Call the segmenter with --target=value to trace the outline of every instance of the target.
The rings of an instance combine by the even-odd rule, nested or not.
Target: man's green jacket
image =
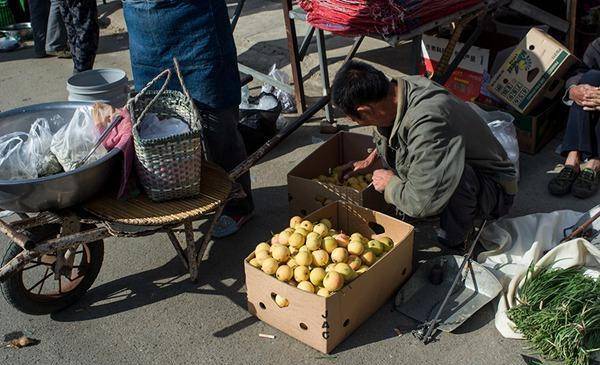
[[[407,215],[417,218],[435,215],[442,211],[457,188],[466,164],[470,165],[477,173],[487,175],[499,184],[509,194],[517,194],[517,174],[514,164],[509,160],[505,151],[486,124],[470,106],[437,84],[421,76],[404,76],[396,79],[398,90],[398,109],[393,127],[389,131],[375,130],[374,139],[378,152],[390,169],[395,170],[396,174],[384,190],[385,200]]]

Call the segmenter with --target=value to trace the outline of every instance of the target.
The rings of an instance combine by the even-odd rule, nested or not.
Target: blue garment
[[[596,111],[586,111],[580,106],[574,103],[570,107],[569,114],[562,146],[561,154],[566,157],[570,151],[579,151],[584,159],[589,158],[600,158],[600,112]],[[589,70],[581,75],[578,84],[586,84],[598,87],[600,86],[600,70]]]
[[[132,68],[136,91],[140,90],[153,78],[166,68],[172,68],[172,58],[176,57],[180,64],[185,83],[192,96],[201,108],[224,109],[239,105],[241,88],[238,70],[236,50],[228,15],[225,0],[123,0],[124,15],[128,30]],[[179,90],[178,79],[174,74],[169,88]]]

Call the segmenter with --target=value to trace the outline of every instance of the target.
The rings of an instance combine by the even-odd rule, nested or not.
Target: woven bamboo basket
[[[159,202],[195,196],[200,194],[201,182],[201,168],[203,157],[202,126],[197,109],[184,83],[177,60],[174,59],[175,71],[178,77],[183,93],[175,90],[166,90],[171,78],[171,69],[164,70],[152,80],[133,98],[126,105],[134,122],[133,129],[133,134],[136,157],[136,169],[139,180],[145,192],[152,201]],[[151,139],[142,139],[139,134],[139,130],[143,117],[148,113],[155,113],[160,120],[173,117],[178,118],[188,124],[190,131],[186,133],[166,137]],[[158,91],[149,89],[162,77],[166,78],[163,85]]]

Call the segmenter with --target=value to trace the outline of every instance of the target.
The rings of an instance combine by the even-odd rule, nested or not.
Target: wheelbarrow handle
[[[310,119],[329,102],[330,98],[329,96],[324,96],[311,106],[301,115],[294,121],[281,130],[256,151],[232,170],[230,171],[229,175],[232,180],[235,180],[245,173],[262,158],[282,141]]]

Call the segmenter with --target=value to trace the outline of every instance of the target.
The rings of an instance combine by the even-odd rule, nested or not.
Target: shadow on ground
[[[211,295],[223,296],[241,308],[246,309],[245,281],[242,262],[258,241],[270,238],[272,227],[282,227],[287,225],[289,217],[276,213],[287,210],[287,188],[283,186],[261,188],[254,190],[254,197],[257,207],[269,207],[269,211],[260,211],[250,224],[243,227],[238,236],[251,237],[255,240],[240,240],[235,236],[217,241],[211,244],[199,269],[199,283],[191,283],[177,256],[173,255],[164,265],[117,279],[93,288],[75,305],[51,316],[53,320],[61,322],[72,322],[93,320],[112,316],[184,294]],[[353,334],[337,348],[336,352],[340,352],[390,338],[397,335],[393,328],[408,332],[416,327],[416,323],[393,309],[393,297]],[[429,229],[416,228],[415,263],[432,255],[438,255],[442,251],[435,243],[429,233]],[[216,337],[227,337],[252,325],[258,321],[254,316],[249,316],[212,333]],[[493,318],[493,310],[486,310],[478,313],[465,327],[467,332],[475,331]],[[205,230],[207,225],[206,220],[199,225],[199,230]],[[225,262],[238,264],[223,265]],[[168,242],[166,235],[163,242]]]
[[[241,63],[258,71],[267,74],[272,64],[276,64],[278,68],[282,68],[290,64],[288,53],[288,48],[287,37],[273,40],[257,42],[244,52],[238,55],[238,59]],[[411,48],[409,43],[407,46],[400,46],[396,48],[382,46],[381,48],[358,52],[356,58],[379,64],[402,72],[406,66],[406,62],[398,62],[407,54],[406,50]],[[344,37],[327,34],[325,38],[328,53],[330,54],[338,49],[348,47],[353,44],[353,39]],[[319,66],[317,65],[308,70],[302,70],[303,78],[306,81],[314,75],[319,73]],[[328,57],[328,63],[329,65],[345,60],[346,54],[342,56]],[[317,50],[316,43],[316,38],[313,39],[308,49],[307,55],[312,54],[316,54]],[[298,35],[298,44],[301,45],[305,38],[305,36]],[[268,57],[268,62],[264,59]]]

